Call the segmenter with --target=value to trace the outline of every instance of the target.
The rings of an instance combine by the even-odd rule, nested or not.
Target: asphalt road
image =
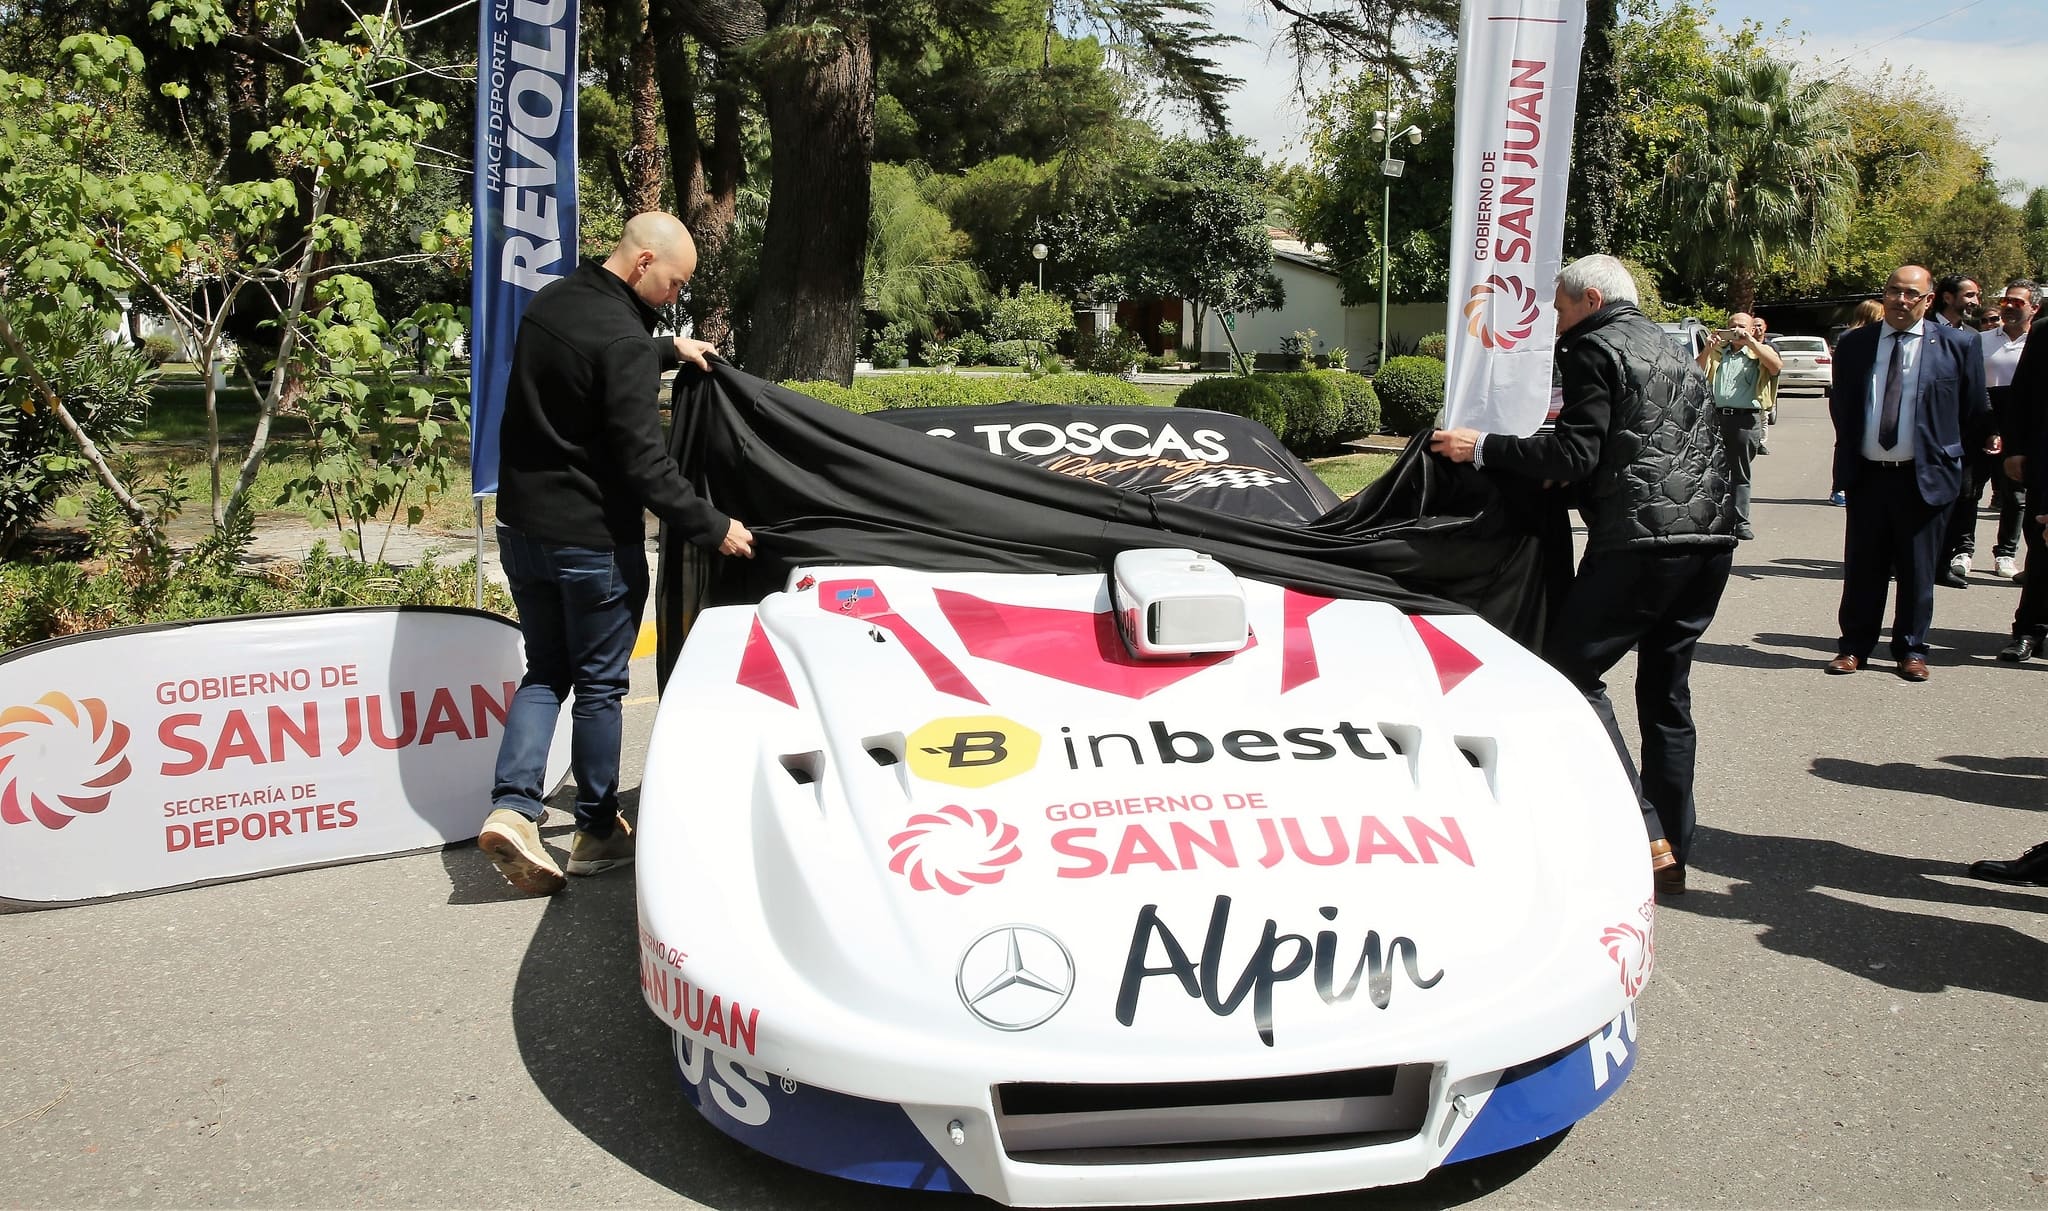
[[[1693,680],[1702,736],[1695,890],[1660,910],[1657,972],[1637,1008],[1644,1049],[1634,1076],[1612,1101],[1553,1146],[1445,1171],[1423,1185],[1373,1195],[1373,1206],[2048,1206],[2048,890],[1989,886],[1961,876],[1969,858],[2015,855],[2048,835],[2048,665],[1994,662],[2018,590],[1988,577],[1938,597],[1932,681],[1914,687],[1880,669],[1844,679],[1820,674],[1833,640],[1843,511],[1826,505],[1828,428],[1820,399],[1791,397],[1758,476],[1758,540],[1740,548],[1734,579]],[[513,896],[471,846],[441,852],[87,907],[0,915],[0,1205],[708,1206],[718,1208],[969,1208],[974,1200],[881,1192],[803,1173],[751,1154],[701,1124],[676,1091],[663,1031],[638,1002],[630,874],[583,880],[551,902]],[[627,730],[643,744],[653,717],[651,662],[640,662]],[[1358,1206],[1355,1195],[1288,1206]]]

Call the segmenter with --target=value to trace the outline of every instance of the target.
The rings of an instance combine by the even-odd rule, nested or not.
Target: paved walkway
[[[1741,548],[1730,593],[1702,648],[1694,683],[1701,725],[1700,840],[1692,893],[1658,911],[1658,970],[1638,1006],[1643,1058],[1618,1096],[1548,1151],[1448,1170],[1418,1187],[1286,1204],[1298,1208],[1493,1206],[2048,1207],[2048,890],[1980,885],[1961,876],[1969,858],[2014,855],[2048,834],[2048,760],[2042,756],[2048,665],[1994,662],[2017,590],[1988,578],[1938,597],[1932,681],[1911,686],[1882,671],[1836,679],[1818,671],[1832,649],[1843,512],[1825,504],[1828,430],[1819,398],[1790,397],[1758,479],[1758,540]],[[0,916],[0,1201],[21,1205],[707,1206],[721,1208],[971,1208],[985,1203],[871,1190],[798,1172],[738,1148],[700,1122],[678,1094],[661,1028],[638,1002],[632,875],[590,879],[550,902],[518,898],[470,847],[84,908]],[[628,712],[628,785],[636,784],[654,707],[650,662],[638,661]]]

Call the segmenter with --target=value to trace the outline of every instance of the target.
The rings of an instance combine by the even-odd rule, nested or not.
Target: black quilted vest
[[[1736,541],[1727,463],[1704,374],[1666,334],[1630,303],[1605,307],[1560,341],[1557,356],[1594,374],[1608,385],[1613,408],[1598,464],[1582,490],[1581,508],[1588,527],[1588,550],[1643,549],[1667,545],[1734,546]]]

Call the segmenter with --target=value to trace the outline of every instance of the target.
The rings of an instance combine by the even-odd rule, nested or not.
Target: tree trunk
[[[629,63],[631,145],[626,154],[626,187],[623,195],[627,217],[661,208],[663,158],[660,150],[659,127],[661,97],[657,81],[655,32],[650,21],[643,23],[640,36],[632,47]]]
[[[671,187],[681,216],[696,240],[700,259],[685,302],[694,336],[717,345],[729,358],[734,354],[729,237],[736,212],[737,189],[743,177],[739,99],[717,52],[691,46],[677,18],[672,0],[653,0],[649,21],[658,43],[658,78],[667,130]],[[713,140],[706,145],[699,136],[696,99],[701,82],[713,92]],[[693,70],[693,59],[702,62],[702,71]]]
[[[1739,312],[1753,315],[1757,274],[1755,268],[1747,265],[1737,265],[1735,269],[1729,295],[1729,310],[1731,315]]]
[[[770,131],[773,177],[758,285],[744,361],[749,371],[771,380],[822,379],[849,385],[860,332],[863,266],[869,213],[876,82],[872,42],[866,26],[849,21],[839,36],[809,61],[791,56],[763,66],[759,80]],[[786,5],[779,24],[801,25],[825,15],[816,0]]]
[[[1593,253],[1612,253],[1621,202],[1621,144],[1618,118],[1620,81],[1613,43],[1618,21],[1617,0],[1588,0],[1584,45],[1581,60],[1573,149],[1573,168],[1564,244],[1567,260]]]

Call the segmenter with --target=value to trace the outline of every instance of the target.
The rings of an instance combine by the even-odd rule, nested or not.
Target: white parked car
[[[1769,336],[1768,341],[1780,354],[1784,364],[1779,379],[1780,390],[1791,388],[1819,388],[1824,398],[1832,394],[1832,354],[1827,342],[1819,336]]]

